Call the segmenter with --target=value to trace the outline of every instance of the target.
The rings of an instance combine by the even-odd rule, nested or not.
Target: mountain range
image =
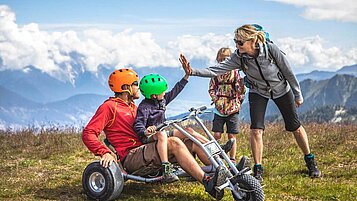
[[[80,63],[72,64],[71,75],[73,79],[65,81],[59,79],[39,70],[33,66],[29,66],[22,70],[6,70],[0,71],[0,129],[5,129],[8,127],[60,125],[61,126],[83,126],[90,118],[94,113],[97,107],[112,94],[107,85],[107,78],[112,70],[112,68],[102,65],[96,73],[92,73],[88,71],[84,71]],[[311,112],[314,109],[321,107],[332,105],[337,105],[348,110],[357,106],[357,65],[353,65],[344,67],[335,72],[319,71],[297,75],[305,100],[303,105],[298,109],[299,113]],[[210,100],[207,91],[209,79],[195,77],[191,77],[188,84],[183,91],[168,107],[167,116],[175,116],[183,113],[190,108],[205,105],[210,106]],[[146,74],[153,73],[158,73],[165,77],[168,81],[170,88],[183,77],[184,73],[181,68],[158,67],[154,68],[147,67],[133,68],[141,77]],[[270,103],[267,112],[267,116],[272,117],[276,116],[278,112],[275,106]],[[249,121],[247,101],[245,101],[241,115],[242,119]]]

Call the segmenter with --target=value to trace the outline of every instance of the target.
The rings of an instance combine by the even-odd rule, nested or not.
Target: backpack
[[[240,76],[238,70],[233,70],[235,71],[231,72],[229,77],[224,77],[229,75],[222,75],[222,78],[217,76],[211,79],[214,81],[213,90],[214,88],[214,93],[217,99],[211,104],[215,104],[215,107],[219,114],[226,115],[230,115],[235,113],[239,113],[242,103],[244,99],[246,89],[243,80]],[[211,85],[210,86],[210,90],[212,90]]]
[[[246,89],[245,86],[244,79],[240,76],[239,71],[235,71],[233,72],[238,74],[233,76],[238,77],[239,81],[238,82],[238,88],[239,88],[238,90],[234,82],[227,83],[225,82],[221,82],[218,80],[218,76],[217,76],[213,78],[215,82],[215,88],[217,89],[219,85],[231,85],[232,92],[231,93],[235,95],[233,96],[224,96],[216,95],[219,97],[225,97],[230,99],[234,99],[238,96],[239,96],[239,100],[241,104],[244,101]]]
[[[262,26],[257,24],[253,24],[251,25],[255,27],[257,31],[261,31],[265,33],[265,37],[267,42],[273,43],[274,42],[270,40],[270,36],[268,32],[264,30]]]

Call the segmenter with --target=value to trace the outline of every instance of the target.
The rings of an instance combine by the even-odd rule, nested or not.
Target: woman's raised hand
[[[179,61],[180,61],[182,66],[184,70],[187,75],[191,75],[192,74],[192,70],[190,66],[190,64],[187,60],[183,54],[180,54],[180,56]]]

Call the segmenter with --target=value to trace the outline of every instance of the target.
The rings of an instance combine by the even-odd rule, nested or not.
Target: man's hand
[[[105,168],[109,167],[111,164],[111,163],[115,161],[115,158],[110,154],[112,153],[107,153],[103,155],[100,160],[100,164]]]
[[[180,54],[180,56],[179,61],[180,61],[182,66],[184,70],[186,75],[184,76],[188,75],[191,75],[192,74],[192,70],[190,66],[190,64],[187,60],[183,54]]]

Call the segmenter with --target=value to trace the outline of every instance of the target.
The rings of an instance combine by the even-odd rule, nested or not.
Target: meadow
[[[264,154],[263,163],[265,167],[264,186],[265,196],[267,201],[286,200],[312,200],[351,201],[357,199],[357,125],[325,124],[317,124],[311,123],[305,125],[309,138],[311,149],[315,153],[319,167],[322,172],[322,178],[312,180],[308,177],[302,154],[296,144],[293,135],[285,131],[281,124],[268,124],[264,136]],[[89,152],[82,142],[80,132],[73,129],[60,130],[55,129],[36,131],[30,128],[19,131],[0,131],[0,200],[88,200],[83,192],[81,183],[82,173],[86,165],[97,158]],[[212,200],[199,183],[182,180],[172,184],[147,184],[130,181],[126,181],[120,200],[208,200]],[[238,151],[237,158],[243,154],[250,156],[249,137],[249,125],[241,125],[241,132],[238,136]],[[230,192],[226,190],[224,200],[233,200]]]

